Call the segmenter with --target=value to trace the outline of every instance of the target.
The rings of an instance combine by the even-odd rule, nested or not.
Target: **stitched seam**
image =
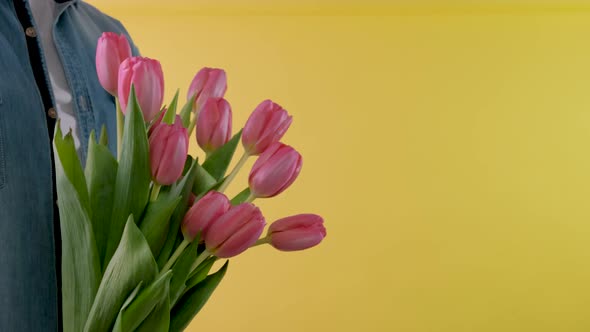
[[[6,182],[6,164],[4,146],[4,127],[2,119],[2,115],[0,112],[0,189],[1,189],[5,186]],[[1,96],[0,97],[0,107],[2,106],[3,102],[3,100]]]

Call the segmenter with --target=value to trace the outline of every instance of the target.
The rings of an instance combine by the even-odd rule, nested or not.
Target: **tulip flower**
[[[245,125],[242,136],[242,143],[248,155],[258,155],[265,151],[269,146],[281,139],[288,129],[292,122],[292,117],[279,105],[270,100],[266,100],[259,104],[250,116]]]
[[[275,196],[279,194],[289,187],[295,180],[300,172],[302,165],[302,156],[290,146],[277,142],[272,145],[263,153],[260,156],[255,163],[249,175],[249,184],[251,192],[251,196],[257,198],[266,198]]]
[[[205,243],[207,252],[221,258],[227,258],[235,256],[243,252],[256,242],[265,227],[265,221],[263,215],[257,207],[250,203],[244,203],[231,207],[229,210],[210,225],[205,235]]]
[[[160,113],[160,115],[156,118],[153,121],[151,125],[148,129],[148,137],[151,136],[151,135],[154,130],[162,121],[167,111],[167,108],[164,108]]]
[[[188,101],[195,96],[195,104],[193,105],[193,109],[197,114],[201,108],[209,98],[219,98],[223,97],[227,89],[227,80],[225,70],[214,68],[202,68],[194,77],[190,85],[188,95]]]
[[[229,199],[223,194],[215,191],[211,191],[204,196],[199,200],[190,208],[185,216],[181,227],[184,238],[192,242],[199,232],[201,240],[204,238],[210,225],[218,218],[229,210],[231,206]]]
[[[163,72],[160,63],[156,60],[140,57],[132,57],[123,61],[119,67],[118,88],[118,95],[122,110],[124,114],[126,113],[128,100],[132,84],[135,88],[138,102],[143,114],[145,123],[153,120],[160,110],[163,102],[164,88]]]
[[[224,98],[209,98],[205,103],[201,111],[198,115],[196,136],[199,146],[208,154],[214,151],[225,144],[231,139],[232,123],[232,113],[230,105]]]
[[[226,196],[219,192],[211,191],[204,196],[191,207],[184,218],[181,228],[184,238],[175,251],[162,268],[159,273],[164,273],[169,270],[188,245],[196,238],[197,234],[200,234],[200,242],[203,242],[210,226],[214,223],[231,208],[231,204],[229,200]],[[210,252],[204,251],[194,263],[190,270],[194,270],[203,260],[209,257]]]
[[[128,41],[125,35],[121,35],[111,32],[104,32],[101,36],[98,41],[96,52],[96,68],[99,81],[103,88],[113,96],[117,96],[118,86],[118,78],[119,66],[123,61],[131,56],[131,49]]]
[[[314,214],[299,214],[278,220],[271,224],[268,231],[267,240],[272,246],[281,251],[294,251],[307,249],[317,245],[326,237],[326,230],[324,226],[322,217]]]
[[[188,137],[187,130],[183,127],[181,118],[177,114],[175,123],[171,125],[164,122],[157,124],[149,138],[150,160],[152,176],[155,182],[160,185],[169,185],[175,182],[181,177],[186,161],[188,150]]]

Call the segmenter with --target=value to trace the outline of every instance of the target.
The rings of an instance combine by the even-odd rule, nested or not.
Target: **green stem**
[[[179,246],[170,258],[166,263],[162,269],[161,268],[160,275],[161,275],[170,269],[175,262],[182,253],[186,247],[190,244],[190,241],[183,239],[183,240]]]
[[[153,202],[157,200],[161,187],[162,186],[155,182],[154,182],[151,193],[150,198],[150,202]]]
[[[197,259],[196,260],[191,267],[190,272],[191,270],[191,273],[205,260],[212,254],[206,249],[197,257]]]
[[[233,180],[245,163],[249,157],[250,155],[245,152],[244,153],[234,168],[229,175],[218,189],[218,192],[222,193],[226,190],[229,185]]]
[[[188,129],[188,135],[190,138],[196,125],[197,117],[198,116],[194,115],[190,122]]]
[[[124,116],[118,99],[116,98],[115,97],[116,108],[117,130],[117,160],[119,161],[121,156],[122,150],[123,131],[124,129]]]
[[[265,244],[269,243],[270,239],[267,235],[266,237],[262,238],[261,238],[254,243],[250,248]]]
[[[251,203],[257,198],[253,195],[254,194],[250,192],[248,197],[246,198],[245,202]]]

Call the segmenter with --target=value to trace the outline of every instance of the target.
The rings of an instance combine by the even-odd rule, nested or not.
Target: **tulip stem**
[[[124,124],[124,117],[118,98],[115,98],[116,108],[117,130],[117,159],[119,162],[121,155]]]
[[[190,268],[191,273],[205,260],[212,254],[206,249],[197,257],[197,258],[191,267],[191,270]]]
[[[246,198],[245,202],[252,203],[256,198],[256,196],[252,195],[254,194],[250,192],[249,196]]]
[[[159,184],[154,182],[151,193],[150,198],[150,202],[155,202],[153,201],[157,200],[161,187]]]
[[[195,115],[191,120],[188,129],[188,134],[189,138],[191,136],[194,129],[196,125],[197,117],[197,115]]]
[[[170,258],[166,263],[162,269],[161,268],[160,275],[161,275],[168,271],[172,266],[185,249],[190,243],[191,242],[183,238],[183,240],[179,246]]]
[[[250,248],[265,244],[269,243],[270,239],[267,235],[266,237],[262,238],[261,238],[254,243]]]
[[[234,168],[222,184],[217,191],[221,193],[222,193],[226,190],[229,185],[233,180],[245,163],[249,157],[250,156],[248,153],[244,152],[244,153]]]

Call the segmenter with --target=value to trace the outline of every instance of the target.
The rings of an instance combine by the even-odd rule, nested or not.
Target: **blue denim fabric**
[[[52,164],[51,160],[52,146],[49,140],[46,112],[29,60],[25,33],[16,15],[13,0],[0,0],[0,331],[56,331],[58,327],[58,292],[53,212]],[[97,79],[94,60],[97,40],[102,32],[109,31],[126,34],[124,27],[117,21],[105,15],[90,5],[81,1],[73,0],[61,3],[57,6],[61,12],[54,25],[54,38],[73,97],[81,135],[81,155],[85,158],[88,136],[93,129],[99,132],[102,125],[106,125],[110,140],[109,146],[115,154],[116,123],[113,98],[103,90]]]

